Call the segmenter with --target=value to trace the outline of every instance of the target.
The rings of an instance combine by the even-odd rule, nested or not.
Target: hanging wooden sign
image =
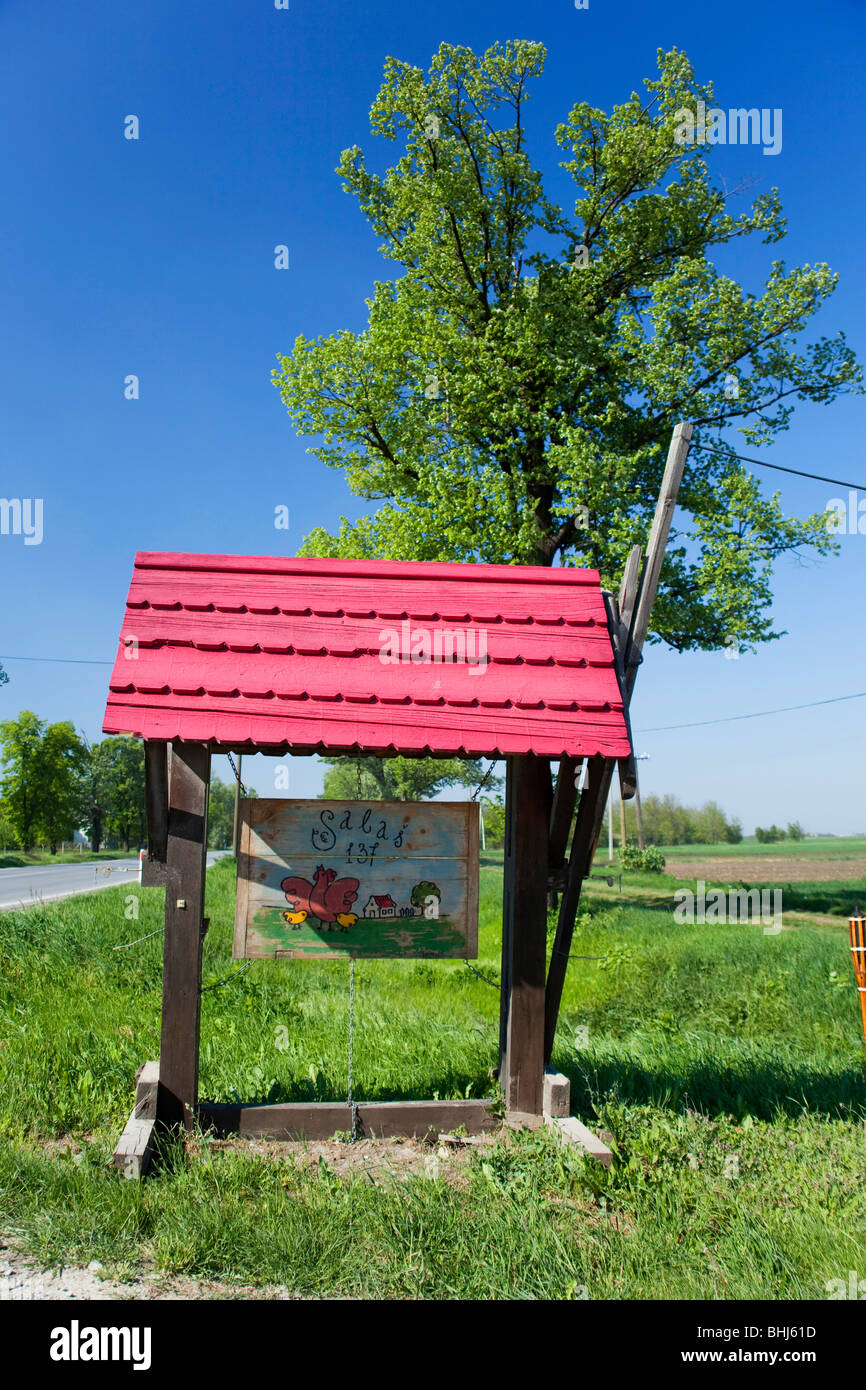
[[[477,803],[409,802],[262,799],[242,799],[234,958],[451,957],[474,958],[477,954],[479,813]]]

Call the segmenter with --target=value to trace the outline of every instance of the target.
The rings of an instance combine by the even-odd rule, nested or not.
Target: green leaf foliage
[[[747,289],[724,271],[728,246],[752,237],[771,247],[786,235],[777,190],[763,191],[748,205],[710,176],[714,146],[679,144],[674,133],[683,111],[712,100],[712,86],[699,83],[684,52],[659,50],[657,74],[609,113],[578,101],[554,133],[575,188],[572,210],[551,203],[530,154],[524,107],[546,60],[542,44],[514,40],[478,56],[468,48],[442,43],[428,73],[391,57],[370,114],[373,133],[401,149],[393,167],[375,173],[359,146],[344,151],[337,172],[369,221],[396,276],[375,283],[364,330],[298,339],[272,376],[296,429],[319,440],[311,452],[344,474],[353,493],[379,506],[369,516],[309,535],[303,554],[597,567],[606,586],[616,586],[632,544],[646,542],[673,426],[687,417],[695,428],[650,635],[680,650],[717,648],[734,639],[743,650],[776,637],[769,611],[773,568],[779,557],[809,548],[823,556],[836,547],[824,513],[791,518],[734,456],[734,448],[766,446],[787,429],[795,400],[825,403],[860,386],[860,369],[842,333],[803,344],[804,329],[835,288],[837,277],[825,263],[789,268],[779,259],[768,261],[763,285]]]
[[[495,788],[501,785],[501,778],[485,776],[481,760],[422,758],[395,756],[386,758],[370,756],[357,759],[344,757],[322,758],[328,766],[324,776],[322,796],[328,799],[416,800],[431,799],[446,788],[454,785],[477,787],[484,778],[486,787]]]

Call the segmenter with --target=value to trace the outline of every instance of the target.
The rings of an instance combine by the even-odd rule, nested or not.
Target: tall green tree
[[[143,741],[129,736],[107,738],[100,746],[102,757],[102,782],[104,799],[103,822],[106,833],[126,850],[143,843],[146,832],[145,769]]]
[[[555,133],[576,193],[573,213],[551,203],[530,157],[523,111],[546,58],[541,44],[514,40],[477,56],[467,48],[442,44],[428,73],[390,58],[371,112],[371,129],[403,150],[384,175],[372,171],[358,146],[344,151],[338,167],[345,190],[358,200],[398,278],[375,283],[365,330],[298,339],[272,375],[297,431],[323,439],[311,452],[344,473],[354,493],[382,506],[332,535],[318,527],[305,542],[305,554],[594,566],[615,587],[632,544],[646,539],[673,425],[686,417],[696,426],[653,616],[653,637],[680,649],[720,647],[734,636],[744,649],[777,636],[770,613],[772,567],[779,556],[809,547],[823,555],[836,547],[823,514],[793,519],[734,456],[734,448],[765,446],[787,428],[795,400],[823,403],[859,386],[861,374],[842,333],[802,346],[802,331],[836,286],[836,275],[823,263],[791,269],[773,259],[757,294],[721,271],[713,258],[749,236],[771,246],[784,238],[785,223],[776,189],[762,192],[746,210],[734,213],[734,197],[710,177],[713,146],[678,143],[683,111],[713,104],[712,84],[699,84],[685,53],[659,51],[657,75],[609,112],[578,101]]]
[[[433,797],[446,788],[455,785],[476,788],[485,776],[481,760],[414,758],[398,756],[385,758],[369,756],[360,758],[361,799],[392,800],[421,800]],[[358,762],[355,758],[322,758],[328,766],[324,779],[323,797],[333,799],[358,799]],[[501,784],[501,779],[491,776],[486,777],[485,787],[496,790]]]
[[[44,791],[37,816],[37,825],[40,838],[47,842],[51,853],[56,853],[62,840],[71,839],[76,828],[80,826],[85,805],[85,784],[88,756],[86,745],[69,720],[47,726],[42,743],[42,771]]]
[[[27,849],[44,839],[54,853],[62,839],[70,837],[83,812],[83,784],[87,758],[87,748],[69,720],[49,725],[31,711],[23,711],[17,719],[0,722],[0,748],[4,769],[0,787],[6,819],[22,849]]]
[[[214,777],[210,784],[208,807],[208,849],[231,849],[233,845],[235,790],[235,784],[227,784]],[[245,788],[242,794],[248,798],[256,798],[257,792],[253,789]]]
[[[35,844],[35,830],[39,799],[39,764],[41,744],[46,723],[30,711],[24,711],[14,720],[8,720],[0,724],[0,749],[4,766],[4,773],[0,788],[3,799],[5,819],[11,827],[17,843],[25,850]]]
[[[106,834],[106,814],[108,809],[110,794],[111,754],[111,740],[107,739],[88,747],[89,756],[84,778],[84,790],[85,812],[82,823],[94,852],[98,852],[102,845]]]

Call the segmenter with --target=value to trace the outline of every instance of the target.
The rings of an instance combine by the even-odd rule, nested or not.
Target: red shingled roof
[[[435,563],[245,557],[142,552],[137,554],[103,728],[106,733],[293,752],[330,751],[504,756],[519,753],[626,756],[629,746],[598,573],[592,570]],[[472,660],[410,660],[411,652],[435,651],[447,631],[442,652],[465,641]]]

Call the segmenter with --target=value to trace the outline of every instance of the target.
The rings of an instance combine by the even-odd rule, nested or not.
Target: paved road
[[[46,902],[107,887],[138,883],[139,860],[135,857],[127,859],[95,860],[78,863],[0,869],[0,910],[28,906],[39,900]],[[208,865],[212,864],[227,851],[210,851],[207,856]]]

